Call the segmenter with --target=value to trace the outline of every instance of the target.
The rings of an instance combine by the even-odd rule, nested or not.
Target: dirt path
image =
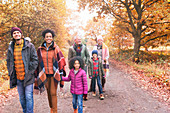
[[[107,78],[106,91],[104,94],[105,95],[105,99],[103,100],[99,100],[98,95],[96,97],[92,97],[91,93],[88,94],[88,101],[85,101],[84,113],[170,113],[170,108],[157,100],[157,99],[152,97],[149,92],[146,91],[140,88],[139,88],[137,83],[130,79],[129,80],[130,76],[129,74],[124,74],[126,73],[121,70],[117,69],[114,64],[111,64],[110,69],[110,76]],[[72,105],[72,97],[70,93],[70,83],[65,83],[64,92],[65,93],[61,93],[58,89],[58,113],[71,113],[73,112]],[[5,102],[1,103],[0,108],[0,113],[22,113],[22,111],[21,107],[19,103],[18,94],[11,99]],[[34,112],[37,113],[49,113],[50,110],[48,106],[48,102],[46,92],[44,92],[44,93],[40,95],[38,94],[34,94]],[[88,81],[89,83],[89,78]]]

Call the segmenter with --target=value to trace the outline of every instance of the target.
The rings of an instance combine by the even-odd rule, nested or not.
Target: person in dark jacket
[[[98,52],[97,50],[93,50],[92,53],[92,57],[89,61],[88,70],[89,78],[92,79],[92,95],[95,96],[96,96],[96,79],[97,81],[98,88],[99,90],[99,94],[101,95],[98,97],[102,100],[104,99],[102,86],[101,83],[102,77],[103,79],[105,74],[104,71],[102,61],[100,56],[98,56]]]
[[[74,37],[74,41],[75,43],[69,48],[68,57],[68,61],[70,61],[70,59],[76,56],[79,56],[83,59],[85,67],[84,65],[84,69],[87,75],[87,69],[88,61],[90,57],[87,47],[83,44],[82,45],[82,41],[80,40],[82,40],[80,36],[78,35]],[[89,99],[87,97],[87,95],[83,95],[84,100],[85,100]]]
[[[13,41],[9,44],[7,55],[7,64],[8,74],[10,77],[10,88],[13,88],[17,86],[17,88],[19,95],[20,102],[24,113],[33,113],[33,107],[34,103],[33,98],[33,90],[34,76],[34,72],[37,67],[38,63],[38,59],[36,51],[34,45],[27,40],[23,39],[22,37],[22,33],[21,29],[17,27],[13,27],[11,31],[11,36],[13,37]]]

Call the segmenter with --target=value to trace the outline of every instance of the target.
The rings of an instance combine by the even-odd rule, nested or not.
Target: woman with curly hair
[[[77,113],[78,110],[78,113],[83,113],[83,94],[87,94],[88,92],[88,88],[87,81],[86,72],[82,69],[84,69],[84,62],[82,58],[78,56],[77,56],[75,57],[74,57],[70,60],[69,65],[70,71],[68,77],[62,77],[62,80],[65,81],[71,81],[71,86],[70,91],[72,94],[73,98],[72,103],[73,103],[74,113]],[[77,110],[77,106],[78,104],[78,108]]]
[[[51,109],[51,113],[57,113],[57,88],[59,81],[60,83],[60,87],[64,85],[60,77],[66,75],[65,70],[65,66],[66,64],[65,59],[60,49],[56,43],[54,41],[54,35],[55,37],[54,31],[50,30],[51,29],[47,29],[42,32],[42,36],[44,37],[44,41],[40,47],[38,48],[37,53],[39,62],[37,70],[36,69],[37,75],[37,81],[38,87],[42,93],[43,90],[44,92],[44,85],[46,89],[48,97],[49,105]]]

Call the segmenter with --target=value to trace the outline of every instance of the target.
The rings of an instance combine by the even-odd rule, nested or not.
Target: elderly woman
[[[42,32],[42,36],[44,37],[44,41],[40,47],[39,47],[37,51],[39,62],[38,68],[37,71],[38,78],[37,76],[38,88],[41,90],[43,88],[44,84],[47,90],[49,105],[51,109],[51,113],[57,113],[57,94],[56,94],[58,82],[60,82],[61,79],[60,76],[64,75],[62,74],[66,75],[65,72],[65,66],[66,64],[65,59],[60,49],[53,40],[55,35],[53,31],[49,29],[47,29]]]
[[[101,35],[97,37],[97,44],[98,45],[94,46],[93,50],[97,50],[98,52],[98,57],[99,55],[102,59],[103,67],[104,67],[105,77],[103,77],[101,81],[102,81],[102,85],[103,91],[104,93],[105,89],[104,86],[106,82],[106,77],[109,76],[109,61],[108,63],[109,55],[109,49],[108,48],[103,41],[103,39]]]

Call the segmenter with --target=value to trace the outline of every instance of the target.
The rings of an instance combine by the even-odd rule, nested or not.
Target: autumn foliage
[[[62,0],[52,0],[48,1],[44,0],[45,1],[39,0],[2,0],[4,1],[0,1],[0,43],[1,41],[0,50],[0,56],[3,57],[6,55],[6,51],[10,42],[12,38],[10,32],[12,27],[20,27],[23,32],[24,37],[30,37],[32,41],[36,48],[43,42],[43,39],[41,35],[42,31],[48,28],[53,30],[56,34],[55,40],[60,47],[64,47],[64,40],[66,36],[66,31],[64,26],[65,22],[66,13],[65,2]],[[60,42],[60,43],[57,42],[61,41]]]
[[[170,35],[169,32],[169,28],[168,26],[170,25],[169,18],[169,14],[168,16],[169,10],[168,11],[169,5],[168,1],[164,0],[92,0],[94,1],[88,0],[80,0],[79,3],[80,8],[84,8],[87,6],[91,7],[89,8],[90,12],[95,10],[98,14],[97,18],[98,17],[99,19],[104,17],[107,15],[111,15],[113,18],[113,24],[112,28],[117,30],[120,31],[126,31],[122,34],[129,34],[133,37],[134,41],[133,47],[134,51],[133,60],[134,61],[138,63],[139,62],[139,53],[141,46],[145,46],[146,48],[151,46],[154,47],[162,45],[167,46],[168,44],[168,39]],[[111,31],[113,34],[111,38],[116,38],[116,33]]]
[[[113,62],[117,65],[115,66],[121,68],[132,76],[131,78],[135,79],[138,83],[142,85],[141,87],[145,89],[150,90],[152,94],[156,97],[158,97],[162,100],[168,102],[170,102],[170,94],[169,96],[170,90],[170,71],[169,73],[170,67],[170,63],[169,65],[170,59],[170,55],[166,54],[163,54],[163,52],[157,52],[153,53],[153,52],[140,51],[139,54],[140,59],[140,63],[136,64],[137,63],[132,62],[133,50],[118,50],[120,51],[115,51],[110,54],[112,54],[112,58],[117,59]]]

